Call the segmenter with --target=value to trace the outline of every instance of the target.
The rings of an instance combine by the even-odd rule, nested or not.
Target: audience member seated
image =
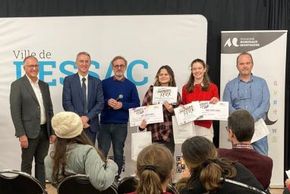
[[[139,154],[137,158],[137,175],[139,178],[139,182],[136,191],[129,194],[171,194],[165,190],[167,190],[167,186],[172,178],[173,167],[174,163],[173,157],[169,149],[163,145],[159,144],[153,144],[148,146],[142,150]]]
[[[118,194],[125,194],[130,193],[136,191],[138,184],[139,180],[134,176],[128,176],[130,177],[125,177],[122,179],[121,180],[118,185]]]
[[[272,173],[273,163],[272,159],[270,157],[260,154],[254,150],[251,144],[251,140],[253,136],[254,132],[254,119],[248,111],[240,109],[235,111],[229,116],[228,121],[228,138],[230,142],[231,140],[232,145],[232,149],[218,149],[218,156],[227,158],[233,160],[235,160],[242,164],[250,170],[256,177],[259,182],[263,185],[264,189],[266,189],[269,187]]]
[[[55,115],[52,119],[52,127],[54,130],[57,137],[53,151],[45,158],[46,174],[48,180],[57,185],[66,177],[73,174],[84,174],[88,175],[90,181],[95,188],[99,190],[105,190],[113,183],[118,171],[117,165],[111,160],[105,160],[101,153],[97,150],[83,131],[83,124],[81,118],[76,113],[70,112],[62,112]]]
[[[290,179],[287,179],[285,182],[286,188],[284,190],[283,194],[290,194]]]
[[[252,190],[256,190],[262,191],[263,187],[257,180],[251,172],[245,167],[237,162],[233,162],[229,160],[225,159],[221,159],[217,157],[217,151],[213,143],[204,137],[196,136],[186,140],[182,145],[182,152],[185,163],[190,172],[190,176],[183,178],[177,183],[177,187],[181,194],[195,194],[208,193],[223,194],[227,193],[242,194],[246,193],[248,194],[257,192]],[[246,184],[245,187],[241,186],[240,182],[241,183]],[[230,179],[232,183],[228,183]]]

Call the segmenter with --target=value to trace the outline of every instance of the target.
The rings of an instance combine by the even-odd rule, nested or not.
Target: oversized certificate
[[[155,104],[157,105],[140,106],[142,107],[133,108],[129,109],[129,117],[130,127],[139,126],[141,125],[142,120],[145,120],[147,124],[158,123],[160,123],[164,121],[163,113],[163,109],[162,104]]]
[[[220,101],[214,104],[209,102],[210,101],[201,101],[199,102],[202,114],[202,116],[197,120],[218,120],[227,121],[229,114],[229,106],[228,102],[222,101]]]
[[[195,101],[188,104],[181,106],[178,107],[174,109],[174,110],[178,125],[180,125],[191,122],[195,120],[202,115],[201,112],[199,102]]]
[[[174,139],[175,144],[181,144],[187,139],[191,137],[196,136],[195,127],[192,122],[180,125],[177,124],[177,121],[175,116],[172,116],[173,133]]]
[[[259,120],[255,122],[255,129],[254,134],[252,138],[251,143],[253,143],[261,139],[266,136],[270,133],[268,128],[263,119],[262,118],[260,119]]]
[[[177,103],[177,87],[168,87],[154,86],[153,89],[153,96],[152,103],[155,104],[163,104],[166,100],[168,103],[175,104]]]

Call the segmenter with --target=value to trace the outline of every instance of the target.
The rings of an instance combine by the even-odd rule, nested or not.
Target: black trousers
[[[44,187],[45,185],[45,172],[44,159],[48,153],[49,145],[49,138],[47,133],[47,129],[46,125],[41,125],[41,129],[37,138],[34,139],[28,138],[28,148],[22,148],[22,152],[21,159],[22,159],[21,164],[21,171],[31,174],[32,165],[33,159],[34,157],[35,167],[35,174],[36,180],[37,178]]]

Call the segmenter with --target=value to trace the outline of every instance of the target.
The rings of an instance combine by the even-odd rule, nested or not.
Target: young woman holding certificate
[[[192,61],[191,66],[191,73],[188,82],[183,86],[182,91],[182,104],[187,104],[192,102],[193,101],[209,101],[212,103],[217,103],[219,100],[218,88],[215,84],[211,82],[207,72],[208,72],[208,68],[206,64],[203,60],[199,59],[196,59]],[[194,121],[197,136],[203,136],[210,140],[211,142],[213,139],[213,134],[214,136],[213,130],[212,121],[208,120],[205,120],[201,121]]]
[[[176,103],[172,103],[164,102],[163,105],[163,110],[164,122],[161,123],[147,124],[145,120],[144,119],[139,127],[140,130],[148,129],[146,130],[152,132],[152,142],[157,143],[164,144],[174,155],[174,149],[175,147],[173,135],[172,120],[172,116],[174,115],[174,111],[173,109],[178,106],[181,102],[181,97],[179,93],[177,95],[177,99]],[[155,81],[154,85],[151,85],[145,95],[142,104],[142,106],[152,105],[153,95],[153,87],[156,86],[172,87],[176,87],[176,81],[175,83],[174,73],[170,66],[166,65],[160,67],[155,77]]]

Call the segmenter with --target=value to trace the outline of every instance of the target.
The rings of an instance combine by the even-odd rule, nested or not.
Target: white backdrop
[[[142,99],[149,85],[153,83],[155,74],[161,65],[169,65],[173,68],[179,88],[186,82],[190,73],[189,67],[191,61],[195,58],[206,59],[207,31],[207,21],[202,15],[181,15],[157,16],[105,16],[83,17],[57,17],[25,18],[0,18],[0,44],[1,48],[0,57],[0,103],[1,110],[0,115],[0,169],[7,168],[20,169],[20,150],[18,141],[14,135],[14,128],[11,120],[9,106],[9,95],[11,82],[23,75],[22,61],[25,56],[33,54],[40,60],[40,78],[50,84],[51,93],[55,113],[63,110],[61,104],[62,81],[65,76],[77,72],[74,63],[76,54],[81,51],[90,52],[93,62],[89,72],[101,79],[111,76],[111,70],[109,63],[114,56],[121,55],[128,59],[128,66],[127,77],[137,85],[140,99]]]
[[[221,77],[220,86],[221,96],[222,96],[226,83],[238,75],[238,71],[236,68],[236,58],[240,52],[247,51],[252,54],[254,63],[253,74],[264,78],[267,82],[270,92],[270,109],[268,114],[269,120],[267,121],[270,134],[268,137],[269,147],[269,155],[273,160],[274,165],[273,167],[271,183],[272,186],[283,186],[284,162],[284,131],[285,89],[285,76],[286,54],[287,31],[223,31],[221,35],[222,37],[221,48]],[[225,128],[226,123],[221,122],[220,129],[220,147],[231,147],[230,143],[227,140],[227,134]]]

